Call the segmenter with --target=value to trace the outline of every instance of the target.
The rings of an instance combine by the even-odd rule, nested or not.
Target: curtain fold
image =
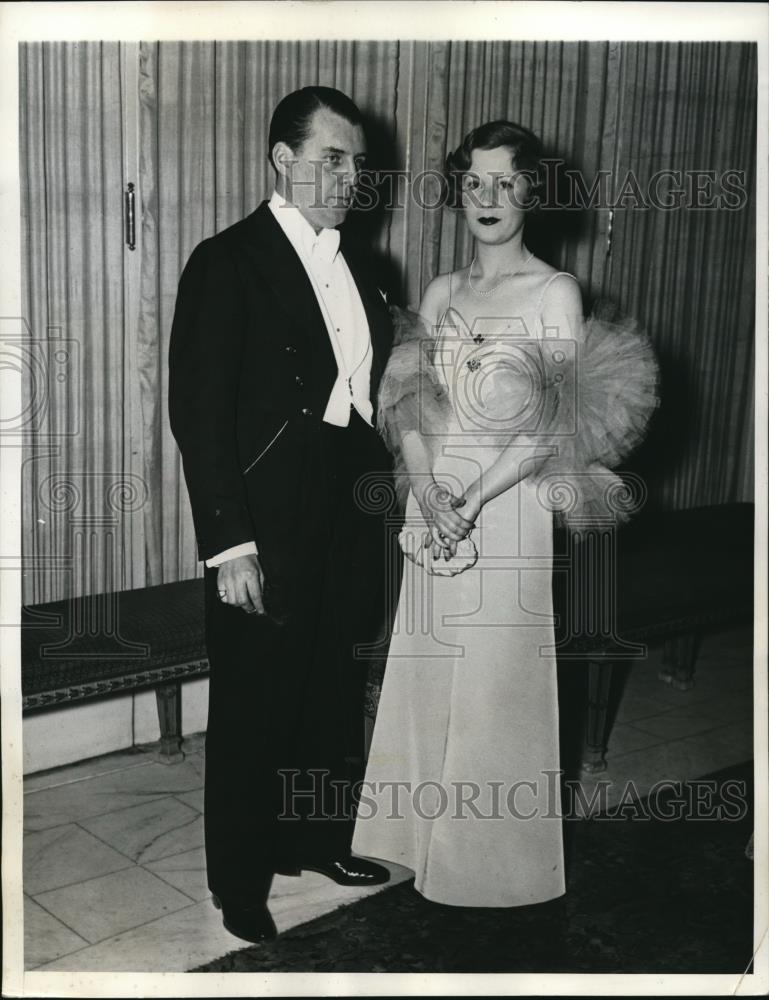
[[[24,599],[29,602],[188,578],[201,573],[179,457],[167,421],[167,350],[179,274],[194,245],[250,213],[273,188],[265,140],[271,112],[284,94],[308,83],[335,86],[351,95],[367,119],[373,166],[406,172],[400,205],[361,219],[398,303],[415,306],[434,275],[469,263],[473,249],[460,215],[434,205],[446,156],[472,127],[495,117],[516,121],[540,134],[548,154],[582,175],[588,188],[600,171],[610,171],[613,186],[631,170],[642,188],[659,169],[744,170],[749,202],[735,211],[616,209],[612,253],[607,253],[608,207],[542,213],[530,243],[546,260],[577,275],[588,299],[607,292],[648,327],[663,362],[662,418],[635,462],[660,506],[675,507],[752,498],[756,46],[733,43],[246,41],[141,43],[138,95],[121,93],[120,46],[109,43],[26,43],[20,49],[24,293],[29,327],[24,385],[29,424],[24,467]],[[127,101],[138,101],[140,120],[139,222],[142,234],[139,289],[126,285],[122,225],[122,115]],[[131,473],[131,429],[124,414],[141,406],[143,477]],[[139,299],[137,328],[127,329],[124,305],[128,294]],[[131,557],[143,532],[144,558]]]
[[[124,305],[122,206],[122,98],[118,44],[106,43],[28,43],[20,45],[23,298],[28,329],[25,346],[32,363],[23,370],[29,420],[24,450],[22,524],[24,602],[39,602],[65,596],[130,588],[144,573],[130,558],[132,529],[148,496],[142,481],[130,473],[130,434],[124,425],[126,336]]]
[[[755,238],[756,46],[737,43],[637,43],[623,45],[623,95],[615,170],[617,185],[632,172],[640,192],[646,194],[658,172],[673,168],[682,175],[658,186],[661,197],[675,186],[691,186],[698,171],[702,206],[679,209],[639,208],[629,186],[626,207],[617,209],[615,245],[610,260],[609,290],[622,306],[641,319],[656,345],[662,363],[662,407],[634,467],[647,481],[651,501],[663,509],[753,499],[752,466]],[[724,190],[721,181],[728,171],[743,171],[746,199],[740,207],[717,207]]]

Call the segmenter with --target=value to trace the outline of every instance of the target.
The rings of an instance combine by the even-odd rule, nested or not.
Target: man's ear
[[[285,142],[279,141],[274,146],[272,152],[272,160],[277,173],[285,177],[288,175],[291,168],[291,164],[296,158],[294,152]]]

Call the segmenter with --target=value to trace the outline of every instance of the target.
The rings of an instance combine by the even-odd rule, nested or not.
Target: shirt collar
[[[297,208],[275,190],[271,196],[268,206],[291,244],[300,254],[310,259],[320,259],[330,264],[334,260],[339,248],[340,235],[338,229],[323,228],[317,235],[314,229]]]

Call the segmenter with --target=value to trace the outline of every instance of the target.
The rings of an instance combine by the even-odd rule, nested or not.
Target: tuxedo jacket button
[[[304,386],[304,382],[300,376],[296,376],[295,378],[295,382],[298,388],[299,386],[300,388]]]
[[[304,407],[306,408],[302,408],[301,413],[302,415],[307,417],[312,415],[312,409],[308,407]]]
[[[287,345],[285,348],[286,353],[293,354],[297,353],[296,352],[296,348],[292,345]]]

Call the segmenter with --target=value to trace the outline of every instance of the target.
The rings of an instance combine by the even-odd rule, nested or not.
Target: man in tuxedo
[[[384,510],[376,508],[377,484],[389,475],[390,461],[373,426],[377,390],[393,336],[388,311],[363,254],[342,229],[366,152],[360,111],[347,96],[329,88],[309,87],[286,96],[275,109],[269,130],[269,156],[275,172],[275,192],[252,215],[195,247],[180,280],[169,355],[169,407],[172,430],[181,452],[201,561],[205,561],[206,635],[210,672],[204,808],[208,883],[228,930],[251,942],[272,938],[276,932],[266,904],[273,875],[319,871],[343,885],[374,885],[388,880],[387,869],[349,854],[355,806],[351,789],[362,776],[365,658],[355,655],[356,646],[382,641],[387,570]]]

